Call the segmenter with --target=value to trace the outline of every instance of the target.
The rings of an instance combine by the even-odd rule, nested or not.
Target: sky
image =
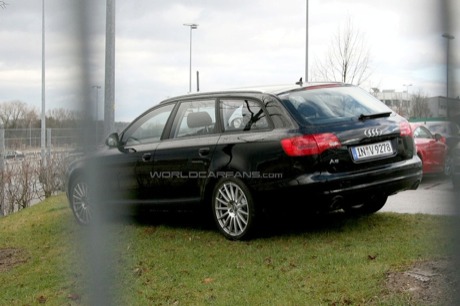
[[[190,29],[185,23],[197,23],[199,28],[192,31],[192,91],[196,91],[196,71],[199,71],[200,91],[205,91],[261,85],[292,84],[305,75],[306,33],[306,0],[157,0],[136,0],[132,1],[115,1],[115,121],[130,121],[152,106],[167,98],[189,93]],[[363,36],[363,40],[370,50],[370,78],[360,86],[367,90],[371,88],[405,90],[430,96],[446,96],[446,62],[447,40],[441,36],[446,31],[440,0],[309,0],[308,47],[309,77],[314,76],[314,62],[322,61],[333,43],[333,38],[349,19]],[[105,12],[106,0],[88,1],[89,7],[81,14],[75,0],[45,0],[45,98],[46,110],[58,108],[73,109],[88,99],[96,105],[93,112],[103,119],[105,56]],[[42,99],[42,0],[6,0],[7,6],[0,10],[0,102],[19,100],[41,111]],[[457,38],[450,40],[451,67],[450,76],[458,78],[460,71],[458,52],[460,45],[459,25],[455,21],[449,33]],[[450,10],[454,16],[460,16],[460,4],[453,0]],[[460,90],[451,85],[451,96],[460,96]],[[88,89],[84,99],[79,90],[83,83]],[[87,51],[82,61],[81,50]],[[81,67],[87,67],[86,74]]]

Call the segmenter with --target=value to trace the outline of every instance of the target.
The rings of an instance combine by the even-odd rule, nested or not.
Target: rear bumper
[[[362,192],[366,190],[375,190],[390,195],[408,189],[416,189],[422,178],[422,163],[417,156],[412,159],[363,172],[353,173],[348,172],[336,174],[326,173],[321,173],[302,176],[297,178],[295,184],[302,186],[314,185],[314,189],[325,195],[330,195],[353,192]]]
[[[277,194],[289,195],[289,198],[302,199],[304,203],[313,205],[326,206],[335,199],[339,197],[351,203],[363,201],[375,196],[388,196],[406,190],[417,189],[422,179],[422,164],[417,156],[412,159],[362,172],[352,173],[348,172],[344,173],[315,173],[302,175],[286,182],[284,188],[280,188],[284,192],[276,191]]]

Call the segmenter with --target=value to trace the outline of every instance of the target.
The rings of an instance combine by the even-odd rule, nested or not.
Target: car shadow
[[[265,213],[258,216],[256,228],[250,237],[251,240],[266,239],[278,237],[302,235],[314,233],[329,232],[342,232],[345,226],[348,228],[357,226],[371,216],[353,216],[342,211],[323,213],[304,212],[300,213],[298,211],[279,214],[269,214]],[[185,211],[149,210],[141,213],[131,214],[127,218],[123,218],[121,222],[145,227],[158,226],[165,226],[170,228],[194,231],[206,231],[219,233],[210,215],[199,211]]]
[[[260,238],[270,238],[276,236],[280,237],[285,236],[292,236],[316,233],[331,232],[342,232],[345,227],[356,226],[370,216],[356,216],[348,214],[340,210],[337,211],[320,213],[318,212],[298,212],[286,213],[281,215],[271,216],[264,216],[259,225],[257,236]]]
[[[214,225],[210,215],[209,216],[198,210],[156,210],[152,209],[150,210],[144,210],[132,212],[125,218],[125,222],[127,222],[141,226],[166,226],[176,228],[180,228],[196,230],[214,230]]]

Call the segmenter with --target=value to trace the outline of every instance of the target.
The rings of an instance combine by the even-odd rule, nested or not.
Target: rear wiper
[[[388,117],[390,116],[392,112],[385,112],[381,113],[378,113],[366,115],[362,114],[357,118],[362,121],[370,119],[380,118],[384,117]]]

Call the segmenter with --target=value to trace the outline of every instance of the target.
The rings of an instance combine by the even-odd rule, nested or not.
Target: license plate
[[[386,142],[381,142],[367,145],[352,147],[351,150],[353,157],[354,161],[359,161],[369,159],[377,158],[381,157],[390,156],[394,154],[392,146],[390,141],[384,141]]]

